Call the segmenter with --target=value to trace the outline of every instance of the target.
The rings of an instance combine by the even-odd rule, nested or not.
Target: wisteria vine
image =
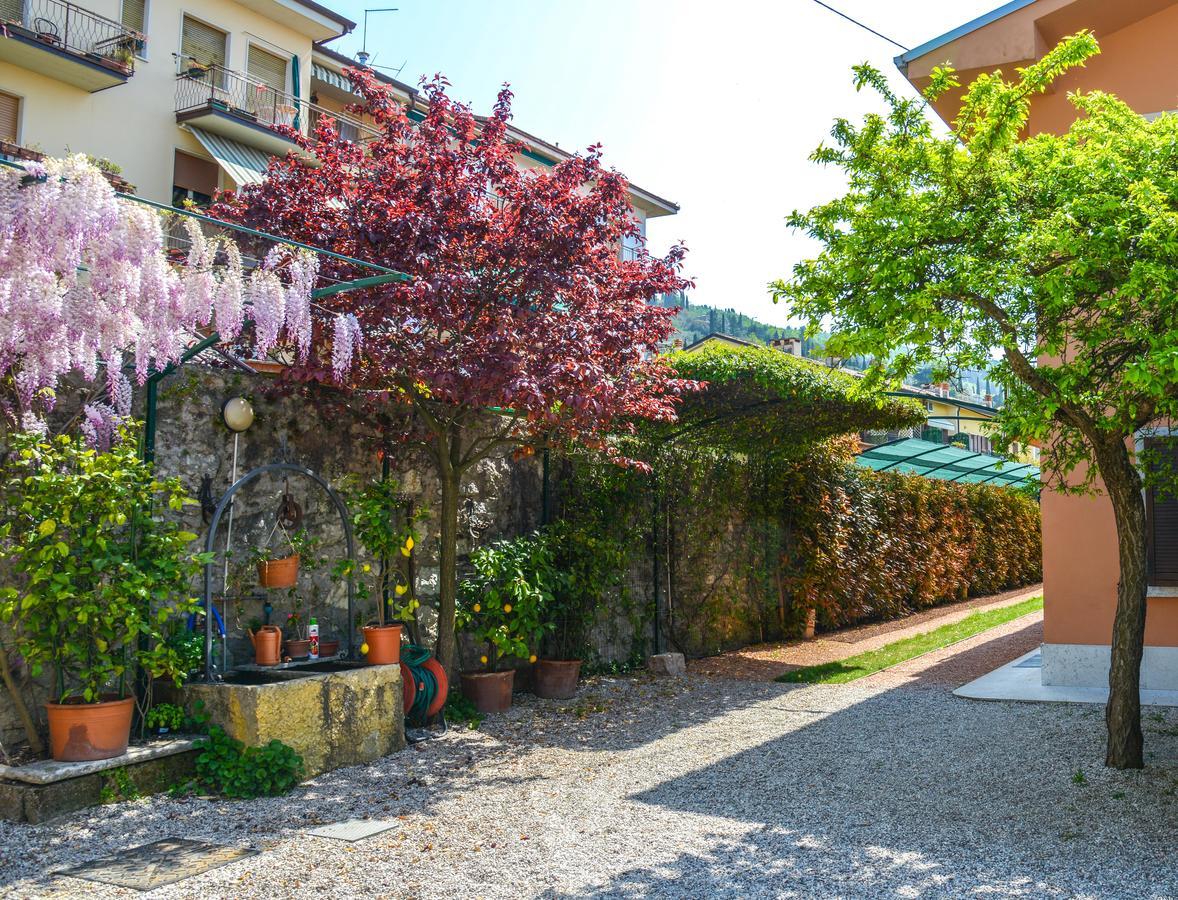
[[[93,445],[107,445],[131,409],[132,388],[123,368],[130,367],[141,385],[150,372],[176,362],[201,328],[213,327],[225,341],[237,339],[249,319],[253,321],[255,351],[260,357],[283,341],[293,345],[302,361],[311,350],[311,294],[319,274],[316,254],[277,245],[256,268],[247,272],[236,242],[224,235],[207,237],[193,218],[184,221],[189,248],[184,266],[168,261],[162,217],[144,206],[118,198],[106,178],[85,156],[78,154],[0,172],[0,379],[4,380],[3,413],[8,422],[27,429],[44,430],[61,379],[74,372],[93,383],[105,372],[102,395],[85,406],[80,428]]]

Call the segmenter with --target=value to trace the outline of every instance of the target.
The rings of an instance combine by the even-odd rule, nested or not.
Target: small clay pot
[[[320,645],[319,654],[320,658],[329,658],[337,655],[340,648],[340,641],[337,639],[321,640]]]
[[[284,656],[294,659],[300,659],[308,657],[310,652],[310,639],[286,640],[283,645],[283,650]]]
[[[364,641],[368,646],[367,662],[374,665],[399,664],[402,629],[402,625],[387,625],[383,626],[367,626],[362,629]]]
[[[474,673],[465,673],[461,675],[461,687],[463,695],[472,702],[480,713],[493,713],[504,712],[512,706],[512,692],[514,680],[514,669],[502,672]]]
[[[297,583],[300,558],[297,553],[284,558],[258,561],[257,566],[260,587],[270,589],[284,589],[292,587]]]
[[[105,698],[99,703],[86,703],[79,700],[63,703],[46,703],[48,718],[51,754],[54,760],[71,762],[103,760],[124,755],[127,750],[135,698],[115,699]]]
[[[538,697],[546,699],[568,699],[575,696],[581,667],[581,660],[556,660],[540,659],[533,665],[531,686],[533,693]]]

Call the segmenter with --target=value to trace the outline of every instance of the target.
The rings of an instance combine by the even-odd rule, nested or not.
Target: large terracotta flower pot
[[[51,754],[54,760],[71,762],[103,760],[126,754],[134,707],[134,698],[109,699],[96,703],[73,702],[45,704],[48,716]]]
[[[293,587],[297,582],[300,558],[298,554],[294,554],[285,558],[259,561],[257,565],[260,587],[273,589],[283,589]]]
[[[581,660],[556,660],[540,659],[533,665],[532,678],[532,691],[536,696],[546,699],[568,699],[575,696],[581,667]]]
[[[514,669],[502,672],[476,673],[465,673],[461,675],[461,691],[476,707],[480,713],[495,713],[505,711],[511,707],[514,676]]]
[[[387,625],[383,626],[367,626],[362,629],[364,641],[368,646],[367,660],[369,664],[399,664],[402,627],[401,625]]]

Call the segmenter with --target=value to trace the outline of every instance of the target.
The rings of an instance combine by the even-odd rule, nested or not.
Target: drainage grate
[[[255,854],[254,850],[240,848],[187,839],[164,839],[60,871],[56,874],[143,891],[169,885],[201,874],[207,871]]]
[[[394,821],[382,820],[368,820],[358,819],[339,822],[312,830],[307,833],[315,836],[353,842],[377,835],[393,828],[398,823]]]

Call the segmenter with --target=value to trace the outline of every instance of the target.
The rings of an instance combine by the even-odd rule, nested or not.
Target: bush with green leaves
[[[157,729],[171,731],[179,731],[185,719],[184,711],[178,706],[168,703],[160,703],[151,707],[144,718],[145,724],[149,729]]]
[[[303,774],[303,760],[292,748],[276,739],[260,747],[247,747],[240,741],[227,735],[219,726],[212,726],[207,737],[196,742],[195,747],[199,752],[195,762],[195,784],[199,789],[231,799],[250,799],[262,796],[277,796],[290,792],[300,781]]]
[[[469,559],[474,572],[459,585],[457,623],[460,630],[487,650],[480,661],[491,671],[497,671],[508,657],[529,659],[541,636],[553,626],[544,617],[546,607],[551,603],[553,586],[558,577],[553,565],[551,546],[538,533],[501,541],[476,549]]]
[[[3,507],[0,522],[0,560],[5,560],[16,583],[0,591],[0,619],[14,626],[14,645],[36,675],[49,666],[56,676],[53,698],[97,702],[105,695],[126,696],[136,664],[151,676],[183,681],[191,663],[182,648],[167,639],[170,622],[194,609],[191,584],[206,556],[189,549],[196,536],[162,513],[179,511],[189,502],[178,478],[157,480],[151,465],[138,458],[134,431],[126,428],[122,440],[106,453],[90,449],[80,437],[47,437],[32,433],[12,432],[10,452],[3,471]]]

